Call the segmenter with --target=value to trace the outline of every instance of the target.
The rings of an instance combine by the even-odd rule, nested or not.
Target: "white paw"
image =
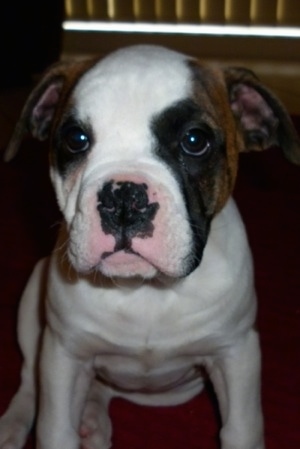
[[[3,416],[0,420],[0,449],[21,449],[25,444],[26,440],[29,430],[27,425],[22,421],[9,416]]]
[[[89,400],[86,404],[83,415],[80,427],[79,434],[81,439],[81,443],[82,449],[109,449],[111,446],[111,440],[112,428],[110,419],[108,415],[101,405],[97,401]]]

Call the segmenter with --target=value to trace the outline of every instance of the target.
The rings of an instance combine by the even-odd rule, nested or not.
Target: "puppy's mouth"
[[[117,256],[121,254],[126,258],[129,256],[130,258],[130,255],[138,257],[142,257],[142,256],[129,247],[119,247],[118,249],[117,245],[113,251],[107,251],[102,254],[101,259],[104,260],[112,256]]]
[[[145,279],[153,278],[157,273],[157,269],[152,263],[147,260],[141,255],[131,249],[121,249],[111,252],[107,252],[103,253],[99,267],[100,271],[105,275],[109,277],[122,277],[126,278],[137,277],[141,277]]]

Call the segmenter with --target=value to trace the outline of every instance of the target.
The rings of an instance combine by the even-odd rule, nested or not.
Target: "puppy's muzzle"
[[[97,208],[100,215],[103,232],[108,235],[112,235],[115,239],[115,246],[114,251],[125,250],[130,251],[133,237],[145,238],[153,236],[154,226],[153,221],[159,207],[158,202],[149,203],[148,190],[147,184],[143,183],[136,183],[129,181],[117,181],[111,180],[104,184],[102,189],[98,193],[98,199]]]

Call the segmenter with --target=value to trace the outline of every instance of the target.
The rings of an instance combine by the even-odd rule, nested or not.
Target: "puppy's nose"
[[[98,192],[98,202],[97,206],[101,219],[102,230],[107,234],[111,234],[115,236],[117,245],[121,246],[130,247],[130,241],[134,236],[145,237],[151,236],[153,232],[153,226],[152,222],[159,207],[158,203],[149,203],[148,190],[147,184],[143,183],[136,183],[129,181],[116,182],[112,180],[104,184],[102,190]]]

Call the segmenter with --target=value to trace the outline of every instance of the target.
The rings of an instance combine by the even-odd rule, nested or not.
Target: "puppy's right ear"
[[[18,151],[24,135],[28,133],[39,140],[45,140],[49,137],[55,113],[59,105],[68,95],[71,89],[85,69],[89,66],[89,62],[85,61],[79,62],[61,62],[54,65],[48,70],[34,89],[27,100],[19,118],[4,154],[4,160],[9,161],[14,158]]]
[[[239,125],[243,135],[245,145],[242,151],[248,151],[252,150],[259,151],[269,148],[274,145],[280,146],[288,160],[295,164],[300,165],[300,140],[296,130],[287,111],[278,98],[266,87],[261,83],[254,73],[247,69],[236,67],[228,67],[224,72],[232,111]]]

